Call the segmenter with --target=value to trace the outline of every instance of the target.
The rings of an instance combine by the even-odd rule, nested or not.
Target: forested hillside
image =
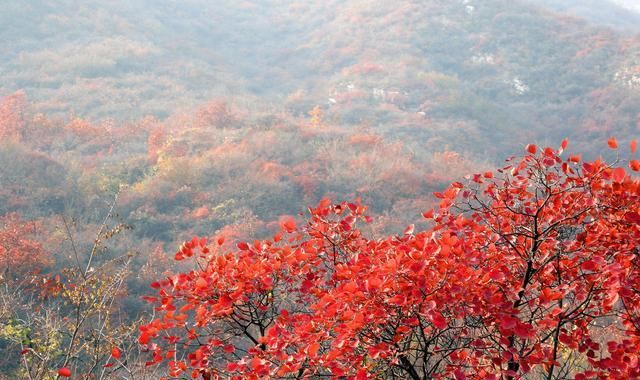
[[[636,34],[640,31],[640,4],[632,0],[534,0],[530,0],[531,3],[541,6],[549,10],[561,13],[571,17],[580,18],[584,19],[597,25],[604,26],[614,29],[620,33],[631,35]]]
[[[414,0],[293,1],[289,0],[83,1],[30,0],[0,2],[0,348],[8,354],[0,359],[0,378],[179,378],[193,373],[195,377],[272,377],[349,376],[429,378],[437,372],[455,379],[473,377],[474,368],[460,365],[471,354],[490,378],[547,378],[610,376],[603,368],[639,358],[633,354],[637,297],[621,289],[635,284],[633,248],[638,236],[636,153],[625,148],[640,131],[640,16],[627,4],[604,1]],[[467,298],[419,300],[414,293],[401,302],[359,306],[379,315],[398,305],[400,316],[360,322],[343,342],[363,342],[363,356],[345,357],[330,349],[345,320],[332,319],[328,335],[266,343],[268,331],[282,311],[313,315],[313,307],[325,307],[324,295],[357,305],[373,294],[368,282],[361,299],[348,300],[336,294],[350,277],[331,277],[343,271],[364,276],[362,267],[341,267],[370,254],[367,270],[386,272],[389,288],[401,295],[416,284],[395,277],[404,270],[425,274],[423,266],[398,258],[398,273],[389,274],[387,253],[423,249],[428,236],[461,255],[436,270],[434,288],[458,262],[467,264],[451,283],[477,282]],[[580,232],[592,233],[597,265],[612,265],[601,276],[619,276],[616,283],[587,289],[594,267],[571,273],[591,258],[562,264],[573,286],[527,268],[514,252],[499,251],[487,265],[512,259],[514,268],[481,267],[475,262],[483,244],[499,244],[489,236],[499,221],[488,203],[471,209],[462,188],[495,180],[498,188],[518,194],[519,200],[494,199],[493,187],[475,189],[480,196],[524,208],[544,185],[577,192],[557,197],[554,212],[535,216],[549,225],[562,254],[546,256],[536,266],[578,249]],[[431,350],[427,335],[413,342],[410,302],[423,303],[434,337],[460,330],[456,313],[483,313],[484,322],[461,334],[488,334],[484,352],[470,350],[469,341],[454,340],[450,357],[401,356],[419,346]],[[218,277],[242,283],[260,313],[269,311],[243,329],[226,319],[228,310],[246,301],[239,293],[203,293]],[[614,241],[599,229],[589,230],[581,214],[555,226],[560,210],[589,214],[631,242],[623,245],[625,273],[602,251]],[[191,344],[230,323],[222,344],[166,349],[174,342],[169,330],[191,326],[212,330],[193,332],[184,344]],[[495,304],[477,301],[495,289],[479,270],[491,272],[501,287],[517,289],[521,273],[534,282],[532,294],[508,295]],[[529,310],[527,327],[508,319],[506,329],[495,325],[521,312],[522,303],[546,292],[541,314]],[[576,356],[559,357],[559,336],[578,329],[590,338],[564,339],[565,352],[585,346]],[[278,272],[291,251],[322,268],[320,272],[288,263],[287,272]],[[393,324],[398,346],[368,338]],[[320,247],[330,243],[345,256],[328,264]],[[555,304],[567,314],[554,331],[548,324]],[[254,278],[225,277],[207,266],[212,263],[233,273],[253,273]],[[254,262],[250,252],[262,255],[273,245],[279,260]],[[623,348],[613,362],[602,362],[616,351],[604,349],[608,336]],[[529,228],[528,221],[508,214],[516,235]],[[176,318],[169,295],[190,305]],[[521,163],[496,171],[506,158],[524,153]],[[518,302],[509,317],[496,312],[499,303]],[[587,331],[596,318],[607,326],[600,335]],[[216,315],[215,323],[192,313],[204,308]],[[553,362],[541,362],[550,342],[555,343]],[[264,342],[241,340],[257,327]],[[534,337],[512,330],[536,327],[543,324]],[[630,304],[624,312],[612,307],[620,297]],[[283,316],[281,329],[302,333]],[[444,316],[431,313],[433,303],[442,304]],[[278,350],[302,356],[289,360],[278,356]],[[588,350],[598,354],[599,362],[583,357]],[[592,301],[583,309],[577,308],[583,295]],[[430,251],[434,258],[446,260],[447,253]],[[242,360],[270,361],[252,367]],[[515,242],[531,252],[533,242]],[[274,307],[270,300],[291,292]],[[310,343],[314,354],[297,352]],[[161,344],[150,343],[160,334],[167,336]],[[529,365],[536,376],[518,372]],[[195,253],[197,262],[180,261]],[[199,297],[214,297],[203,307]],[[342,212],[354,213],[354,219],[343,219]],[[225,349],[222,357],[206,350]],[[614,334],[616,323],[628,330]],[[346,240],[332,241],[329,231]],[[564,153],[567,138],[573,155]],[[514,340],[498,348],[500,339]],[[363,365],[349,369],[354,359]],[[459,246],[452,238],[470,242]]]
[[[22,89],[41,112],[65,116],[71,113],[93,121],[106,119],[132,120],[149,115],[164,118],[175,111],[192,108],[216,96],[241,97],[245,103],[256,99],[278,109],[283,106],[302,115],[315,105],[328,107],[341,123],[355,124],[374,115],[376,124],[385,124],[424,111],[437,120],[476,123],[487,129],[539,127],[554,129],[608,122],[610,128],[631,128],[637,116],[623,105],[637,96],[638,39],[520,2],[471,1],[390,3],[365,1],[292,3],[287,1],[201,2],[153,4],[138,0],[125,4],[97,2],[74,3],[20,2],[7,4],[1,20],[3,45],[2,89],[6,94]],[[604,95],[615,109],[599,110],[598,103]],[[498,112],[508,106],[518,112]],[[378,106],[383,104],[393,105],[392,111]],[[348,98],[351,107],[343,107]]]

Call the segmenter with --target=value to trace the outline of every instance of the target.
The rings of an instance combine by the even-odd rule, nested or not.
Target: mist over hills
[[[32,1],[2,4],[0,36],[3,40],[0,89],[4,94],[23,89],[39,111],[64,115],[70,112],[95,120],[107,118],[132,119],[149,114],[162,117],[178,109],[192,107],[215,96],[256,96],[263,102],[280,105],[303,94],[305,105],[326,104],[342,83],[352,82],[371,96],[374,89],[389,87],[411,96],[399,107],[406,112],[421,112],[420,105],[428,101],[435,116],[460,117],[457,106],[466,102],[466,118],[480,122],[512,126],[520,120],[481,120],[494,112],[473,112],[478,102],[494,110],[511,107],[530,121],[549,125],[537,111],[542,107],[545,115],[553,115],[559,123],[569,122],[572,115],[582,124],[593,112],[582,107],[593,90],[607,88],[623,96],[637,96],[636,71],[638,64],[638,39],[576,19],[566,18],[530,6],[525,2],[499,1],[406,1],[390,3],[382,1],[336,1],[293,3],[289,1],[262,1],[216,1],[158,2],[134,1],[125,3]],[[613,18],[632,26],[638,16],[601,1],[581,2],[537,1],[558,8],[582,7],[611,25]],[[456,104],[444,102],[443,97],[459,99]]]

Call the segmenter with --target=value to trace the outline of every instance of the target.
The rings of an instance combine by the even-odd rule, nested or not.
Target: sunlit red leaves
[[[173,360],[168,362],[169,370],[169,375],[175,377],[177,377],[187,370],[187,366],[186,362],[182,361],[175,361]]]
[[[573,163],[577,163],[581,161],[581,157],[578,155],[571,155],[568,160],[569,162]]]
[[[615,182],[620,183],[624,181],[626,174],[624,168],[620,167],[613,169],[612,176],[612,178]]]
[[[308,347],[307,351],[307,355],[308,355],[312,358],[316,357],[320,348],[320,344],[318,342],[314,342]]]
[[[281,218],[280,223],[281,228],[288,233],[292,233],[296,231],[296,223],[294,218],[289,216],[287,216]]]
[[[407,354],[398,346],[434,342],[433,351],[418,349],[414,355],[437,351],[438,344],[461,344],[450,355],[433,360],[442,364],[433,373],[456,378],[474,377],[481,369],[487,377],[518,376],[535,368],[551,369],[549,355],[554,346],[575,351],[596,332],[589,327],[592,320],[615,317],[630,330],[618,334],[633,340],[638,329],[631,324],[632,315],[640,310],[640,297],[628,290],[640,285],[640,275],[632,275],[638,238],[638,181],[619,167],[608,166],[602,161],[583,162],[577,155],[564,160],[558,156],[568,145],[564,140],[558,151],[527,146],[527,156],[512,160],[508,167],[472,177],[469,184],[457,182],[437,194],[441,208],[423,213],[434,225],[425,231],[412,224],[400,234],[370,241],[359,227],[367,220],[360,202],[335,204],[325,199],[311,210],[306,224],[297,224],[290,216],[280,219],[280,232],[271,240],[238,243],[235,248],[208,256],[200,268],[151,285],[159,291],[154,300],[159,318],[141,329],[140,343],[149,346],[168,340],[160,337],[174,330],[176,339],[199,347],[186,365],[197,370],[207,368],[208,360],[218,360],[233,376],[286,376],[326,374],[337,376],[374,376],[370,368],[385,368],[407,375],[394,359]],[[193,239],[178,250],[181,257],[199,257],[207,242]],[[625,347],[619,358],[613,349],[600,353],[613,366],[622,365],[624,355],[637,359],[636,352]],[[262,333],[250,340],[241,331],[249,319]],[[169,365],[172,373],[186,371],[180,363]],[[186,335],[181,329],[187,326],[186,316],[195,327]],[[598,367],[599,374],[609,375],[607,367]],[[427,358],[414,357],[415,362],[428,363]],[[626,311],[617,306],[624,297]],[[215,330],[214,339],[202,337]]]
[[[569,142],[570,141],[566,138],[561,142],[561,146],[558,152],[558,154],[562,154],[567,147]]]
[[[415,229],[415,225],[414,224],[410,224],[412,225],[407,226],[403,232],[404,235],[410,235],[414,233]]]
[[[209,253],[209,248],[206,247],[207,242],[207,238],[202,238],[192,237],[194,238],[190,241],[183,243],[178,251],[175,255],[175,259],[179,261],[193,256],[195,252],[200,252],[203,254]]]
[[[537,150],[537,146],[533,144],[528,144],[525,149],[526,149],[527,152],[531,154],[536,154]]]
[[[198,278],[195,283],[195,288],[201,290],[207,288],[208,284],[208,283],[205,278],[199,277]]]
[[[547,304],[554,301],[561,300],[564,296],[564,292],[560,290],[558,290],[551,288],[543,288],[539,297],[541,305],[542,304]]]
[[[434,310],[430,313],[429,317],[435,328],[441,330],[445,328],[446,328],[447,324],[446,320],[439,311]]]
[[[112,347],[111,350],[110,355],[111,353],[111,358],[109,359],[115,359],[115,361],[110,360],[106,361],[108,362],[101,367],[105,368],[110,368],[116,366],[119,362],[122,357],[122,351],[117,347]]]
[[[70,369],[65,367],[58,369],[57,374],[58,372],[58,376],[67,378],[72,376],[72,373]]]

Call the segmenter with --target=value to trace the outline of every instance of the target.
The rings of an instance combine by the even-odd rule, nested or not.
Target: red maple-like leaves
[[[58,369],[58,376],[68,378],[66,377],[71,377],[72,373],[71,370],[65,367]]]
[[[537,150],[537,146],[533,144],[528,144],[526,147],[527,152],[531,154],[535,154]]]
[[[445,378],[517,379],[529,374],[551,379],[580,356],[580,365],[566,371],[574,378],[632,378],[640,376],[640,276],[638,250],[640,243],[640,181],[628,175],[623,168],[611,166],[599,160],[582,163],[576,154],[561,160],[560,151],[528,145],[526,155],[494,173],[476,174],[468,184],[457,182],[436,195],[441,207],[423,213],[432,225],[423,231],[411,225],[400,235],[374,239],[366,237],[359,226],[368,220],[360,202],[333,204],[326,199],[310,211],[305,225],[299,225],[291,218],[281,219],[281,231],[274,239],[240,243],[231,251],[209,250],[206,242],[195,238],[181,247],[176,257],[199,260],[198,269],[166,278],[153,284],[159,295],[150,299],[155,305],[157,318],[141,328],[139,342],[153,353],[149,366],[168,360],[169,375],[179,376],[189,369],[195,377],[253,378],[274,377],[421,378],[422,374]]]
[[[111,356],[116,359],[120,359],[122,355],[122,353],[120,349],[116,347],[113,347],[111,351]]]

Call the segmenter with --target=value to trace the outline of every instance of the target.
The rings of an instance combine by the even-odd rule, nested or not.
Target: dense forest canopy
[[[638,191],[636,137],[640,129],[640,8],[632,0],[410,0],[296,1],[288,0],[84,1],[5,1],[0,3],[0,345],[0,379],[75,379],[276,377],[350,376],[361,378],[595,378],[634,376],[638,370],[638,295],[628,290],[637,287]],[[553,225],[541,238],[532,221]],[[537,204],[532,196],[546,195],[552,204]],[[501,206],[527,210],[504,215]],[[558,214],[577,213],[556,225]],[[442,288],[456,297],[446,298],[435,290]],[[336,312],[330,317],[316,312],[327,308]],[[221,288],[237,282],[243,290]],[[488,293],[503,288],[502,299]],[[430,296],[410,291],[417,286]]]

